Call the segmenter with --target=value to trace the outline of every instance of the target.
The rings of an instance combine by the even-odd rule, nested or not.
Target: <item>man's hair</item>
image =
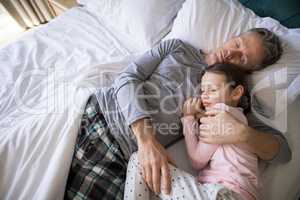
[[[249,30],[248,29],[247,33],[255,33],[261,36],[263,45],[265,50],[266,55],[262,63],[259,67],[259,68],[263,68],[269,65],[276,63],[280,58],[282,54],[283,50],[281,42],[278,36],[274,33],[265,28],[253,28]]]
[[[237,105],[243,108],[245,113],[249,112],[250,106],[250,97],[249,93],[247,89],[246,77],[248,73],[243,70],[242,70],[240,66],[228,63],[218,63],[220,64],[215,64],[211,65],[204,70],[203,74],[207,72],[215,73],[224,75],[226,79],[226,83],[228,83],[230,87],[234,89],[236,86],[240,85],[244,87],[244,93],[240,100],[239,104]]]

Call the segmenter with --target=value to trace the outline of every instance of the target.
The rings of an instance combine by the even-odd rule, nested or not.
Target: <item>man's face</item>
[[[254,33],[245,33],[240,36],[233,38],[228,41],[221,47],[216,50],[213,54],[216,63],[229,63],[241,66],[244,70],[251,71],[257,70],[258,65],[262,64],[263,60],[265,56],[265,52],[261,38],[258,34]]]

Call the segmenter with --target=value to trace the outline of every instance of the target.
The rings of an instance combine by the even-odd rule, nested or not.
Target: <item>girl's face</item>
[[[240,97],[237,100],[237,98],[233,91],[236,89],[231,88],[229,84],[226,79],[225,75],[211,72],[207,72],[203,75],[201,83],[201,98],[203,106],[207,109],[212,107],[217,103],[224,103],[227,105],[232,106],[236,106]]]

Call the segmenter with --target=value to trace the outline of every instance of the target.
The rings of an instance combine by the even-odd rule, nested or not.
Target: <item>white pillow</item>
[[[288,29],[283,26],[277,21],[269,17],[265,18],[258,17],[250,10],[241,5],[237,0],[186,0],[181,9],[178,13],[173,25],[171,32],[164,39],[178,38],[196,47],[205,51],[213,50],[220,46],[229,39],[250,29],[256,27],[262,27],[267,28],[280,36],[283,42],[284,52],[282,57],[277,64],[268,67],[264,70],[250,76],[249,83],[251,89],[255,87],[255,90],[252,91],[253,99],[256,100],[255,109],[265,122],[285,131],[285,127],[278,127],[279,122],[275,121],[276,116],[282,116],[281,112],[286,111],[287,105],[287,88],[299,72],[294,69],[299,69],[300,61],[300,35],[298,31]],[[267,78],[271,80],[262,81]]]
[[[280,112],[286,112],[287,106],[295,101],[297,96],[300,92],[299,76],[296,80],[296,78],[300,73],[300,29],[290,29],[283,34],[279,34],[283,45],[284,52],[281,58],[277,63],[251,75],[249,81],[250,86],[252,89],[252,93],[254,94],[258,104],[262,107],[260,114],[264,115],[265,119],[264,120],[272,124],[276,124],[274,120],[282,113]]]
[[[288,91],[288,102],[289,104],[293,103],[296,99],[300,97],[300,75],[298,75],[296,79],[289,85],[288,89],[287,93]],[[300,68],[299,69],[300,71]]]
[[[170,30],[174,19],[184,0],[109,0],[80,0],[79,3],[87,7],[88,10],[97,16],[104,25],[110,29],[112,34],[122,41],[127,40],[136,43],[132,46],[136,45],[138,51],[144,51],[150,48],[161,40]]]
[[[215,49],[220,46],[229,39],[244,32],[249,29],[259,25],[263,27],[267,26],[277,33],[283,33],[287,31],[286,27],[281,26],[277,21],[270,18],[261,18],[255,15],[251,10],[246,8],[237,1],[235,0],[186,0],[178,14],[175,20],[171,32],[164,39],[178,38],[192,45],[205,51],[209,51]]]
[[[300,53],[300,47],[299,49],[300,43],[300,29],[294,29],[289,31],[292,36],[288,37],[291,39],[294,39],[288,42],[291,43],[287,46],[291,47],[291,52],[286,55],[290,55],[289,58],[287,58],[290,62],[294,61],[294,67],[289,70],[289,77],[292,79],[294,79],[291,84],[289,84],[287,92],[288,99],[288,103],[291,104],[297,99],[299,99],[300,93],[300,62],[299,64],[300,57],[299,59]]]

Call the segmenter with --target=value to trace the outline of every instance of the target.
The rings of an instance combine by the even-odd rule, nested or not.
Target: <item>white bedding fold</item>
[[[16,42],[5,47],[0,50],[0,78],[1,82],[0,101],[0,199],[62,199],[73,152],[82,110],[88,97],[95,89],[109,84],[113,76],[129,63],[131,59],[130,54],[127,50],[117,43],[101,24],[82,8],[75,8],[46,25],[30,32]]]

